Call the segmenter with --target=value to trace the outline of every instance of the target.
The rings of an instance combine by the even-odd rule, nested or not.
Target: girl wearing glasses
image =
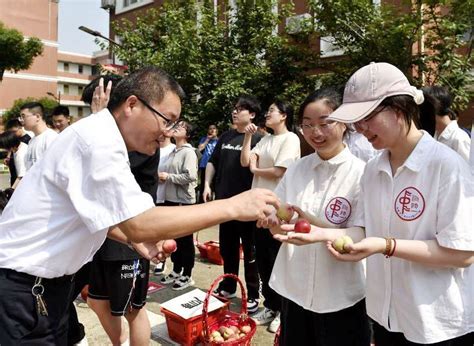
[[[282,298],[280,345],[327,345],[331,346],[350,345],[370,345],[370,335],[365,306],[365,279],[363,262],[341,263],[332,257],[322,242],[298,248],[291,244],[282,244],[277,256],[270,279],[270,285]],[[293,206],[301,216],[315,223],[331,227],[347,227],[358,225],[355,217],[359,207],[359,181],[364,169],[364,162],[352,155],[342,141],[347,127],[342,123],[328,122],[328,116],[341,104],[341,95],[333,89],[321,89],[308,96],[300,107],[299,122],[305,140],[314,149],[314,153],[298,160],[290,166],[274,191],[283,203],[287,203]],[[270,229],[273,234],[282,232],[282,226],[276,217],[273,215],[259,225]],[[363,239],[363,230],[354,229],[351,235],[354,239]]]
[[[289,165],[300,157],[300,142],[298,136],[289,130],[293,124],[293,107],[289,104],[276,99],[270,106],[265,115],[265,126],[272,130],[273,134],[265,136],[251,150],[251,143],[252,135],[258,132],[258,126],[252,123],[245,127],[245,135],[240,158],[241,166],[248,167],[253,174],[252,188],[266,188],[273,191],[284,174]],[[259,274],[262,284],[262,294],[265,299],[264,304],[264,309],[251,317],[260,325],[269,324],[268,330],[274,333],[278,330],[280,323],[281,297],[272,290],[268,285],[269,278],[281,243],[271,237],[271,233],[265,230],[256,230],[255,234],[256,242],[256,256]]]
[[[357,225],[365,227],[366,238],[345,246],[345,254],[337,253],[328,242],[327,247],[334,257],[346,263],[356,263],[367,257],[367,313],[373,321],[375,345],[415,345],[424,344],[473,346],[474,342],[474,271],[471,265],[474,261],[474,235],[472,228],[474,209],[473,182],[468,166],[461,157],[416,127],[421,105],[425,110],[433,102],[425,94],[410,85],[404,74],[394,66],[386,63],[373,63],[360,69],[351,77],[346,85],[343,105],[329,116],[333,120],[354,124],[357,131],[363,134],[376,149],[383,149],[382,153],[368,163],[361,181],[361,201],[364,205]],[[327,234],[342,235],[352,229],[324,229],[313,226],[309,234],[278,235],[279,239],[300,245],[332,239]]]

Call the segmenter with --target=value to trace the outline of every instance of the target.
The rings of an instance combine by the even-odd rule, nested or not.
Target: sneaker
[[[264,325],[268,324],[273,321],[276,316],[276,314],[274,311],[267,308],[265,308],[260,311],[254,315],[253,314],[252,318],[256,323],[258,325]]]
[[[253,314],[257,312],[258,311],[259,303],[260,302],[259,299],[253,299],[251,298],[247,300],[247,310],[249,314]]]
[[[172,288],[174,290],[182,290],[190,286],[194,285],[194,283],[195,283],[191,277],[187,276],[181,276],[179,279],[175,280],[173,285]]]
[[[213,291],[213,293],[216,295],[222,298],[227,299],[235,298],[236,297],[236,293],[235,292],[231,293],[221,289],[218,288]]]
[[[267,330],[272,333],[276,333],[280,326],[280,312],[277,312],[274,318],[268,327]]]
[[[155,267],[154,271],[154,275],[159,276],[163,274],[166,268],[166,263],[164,262],[159,262]]]
[[[172,271],[167,275],[162,278],[161,277],[160,283],[165,284],[170,284],[174,282],[181,277],[181,275]]]

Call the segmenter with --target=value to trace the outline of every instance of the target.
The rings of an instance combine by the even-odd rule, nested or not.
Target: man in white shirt
[[[20,121],[22,122],[25,129],[33,132],[35,136],[30,141],[28,145],[28,149],[25,161],[27,171],[29,171],[33,165],[40,160],[49,146],[56,138],[58,134],[53,130],[47,127],[44,117],[44,108],[39,102],[31,102],[23,105],[20,109]]]
[[[40,162],[35,165],[25,177],[5,209],[0,220],[0,315],[0,344],[64,344],[67,336],[68,309],[75,272],[91,259],[107,236],[123,243],[127,243],[143,256],[156,262],[174,251],[174,241],[162,241],[184,236],[201,229],[230,220],[250,221],[266,217],[280,203],[272,192],[260,189],[245,192],[231,198],[193,206],[155,207],[151,196],[141,190],[130,170],[127,151],[137,151],[151,156],[157,149],[163,132],[174,127],[181,113],[181,100],[185,95],[177,82],[165,72],[155,67],[146,67],[124,78],[116,87],[109,103],[109,108],[73,124],[54,141]],[[25,112],[25,119],[36,115]]]

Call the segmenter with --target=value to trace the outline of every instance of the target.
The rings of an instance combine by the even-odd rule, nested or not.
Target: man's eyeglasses
[[[232,112],[239,113],[243,111],[247,110],[247,109],[241,106],[238,106],[234,107]]]
[[[352,124],[356,130],[360,131],[364,131],[368,129],[368,122],[374,118],[376,116],[385,110],[388,106],[383,106],[380,110],[376,110],[363,119]]]
[[[136,95],[135,95],[140,102],[141,102],[153,113],[161,118],[166,121],[165,126],[166,130],[170,130],[176,127],[179,123],[178,121],[173,121],[165,116],[164,114],[154,108],[150,105],[144,100],[140,97]]]

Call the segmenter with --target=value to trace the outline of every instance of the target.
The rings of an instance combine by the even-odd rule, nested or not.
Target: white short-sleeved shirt
[[[175,149],[176,145],[171,143],[165,147],[160,148],[160,156],[158,168],[157,172],[167,172],[170,155]],[[165,200],[165,194],[167,181],[164,182],[158,181],[158,185],[156,197],[156,203],[163,203]]]
[[[103,242],[110,227],[135,216],[153,207],[153,200],[149,194],[142,192],[130,170],[126,146],[113,117],[106,109],[74,123],[62,132],[49,148],[39,163],[35,165],[25,176],[0,218],[0,268],[7,268],[46,278],[53,278],[75,273],[86,263],[90,261]]]
[[[14,154],[14,159],[15,167],[17,174],[18,177],[21,178],[26,174],[26,164],[25,159],[27,154],[28,146],[28,145],[22,142],[20,142],[20,144],[17,150]]]
[[[286,168],[301,156],[300,149],[300,141],[298,136],[292,132],[288,132],[278,135],[268,135],[263,137],[250,152],[258,155],[258,168],[264,168],[281,167]],[[252,188],[264,188],[274,190],[280,179],[276,178],[272,179],[260,176],[254,175],[252,183]]]
[[[337,261],[328,251],[324,242],[301,246],[295,246],[291,244],[282,244],[275,262],[269,283],[272,288],[281,295],[291,300],[305,309],[319,313],[326,313],[338,311],[354,305],[365,297],[365,274],[363,261],[354,263]],[[359,205],[359,182],[364,169],[364,162],[352,155],[347,148],[335,157],[327,161],[322,160],[316,153],[302,158],[291,165],[276,188],[275,192],[282,201],[298,206],[305,212],[326,222],[332,228],[356,226],[363,226],[356,222]]]
[[[468,166],[459,155],[452,155],[452,150],[437,142],[426,131],[413,151],[405,162],[392,177],[391,168],[387,151],[369,162],[362,178],[362,191],[366,231],[367,237],[393,237],[397,239],[422,240],[437,240],[440,246],[460,250],[474,251],[474,200],[470,175]],[[434,343],[460,336],[474,330],[474,267],[463,268],[436,268],[393,257],[387,260],[381,255],[374,255],[367,258],[367,314],[388,330],[403,333],[408,340],[417,343]]]
[[[458,153],[462,157],[467,161],[469,161],[469,154],[471,142],[469,135],[465,132],[458,126],[457,121],[453,120],[447,126],[442,132],[441,134],[435,133],[434,138],[441,143],[446,145]]]
[[[45,131],[31,139],[28,145],[27,156],[26,154],[25,162],[27,171],[43,157],[45,152],[54,140],[58,137],[58,133],[48,127]]]
[[[474,176],[474,140],[471,139],[474,138],[474,121],[471,128],[471,138],[470,155],[470,162],[471,172]]]

